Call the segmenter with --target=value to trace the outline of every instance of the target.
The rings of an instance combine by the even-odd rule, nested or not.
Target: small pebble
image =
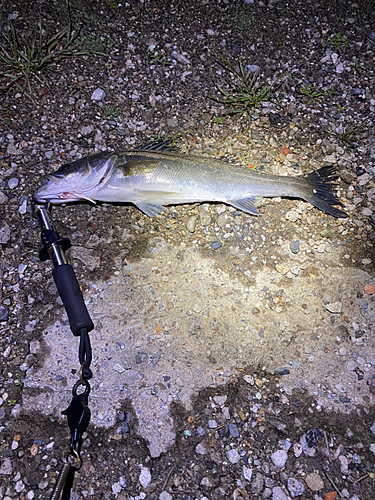
[[[195,451],[197,454],[204,455],[209,453],[210,451],[209,445],[208,445],[207,441],[203,441],[197,445],[195,449]]]
[[[290,243],[290,249],[293,254],[297,254],[300,250],[300,242],[301,241],[297,240]]]
[[[3,244],[7,244],[10,239],[11,235],[11,231],[9,226],[8,225],[5,221],[1,221],[3,222],[0,222],[0,243]]]
[[[213,250],[216,250],[222,247],[222,243],[219,241],[215,241],[210,245]]]
[[[243,467],[243,475],[246,480],[250,482],[252,478],[252,469],[248,467],[244,466]]]
[[[237,438],[240,436],[239,430],[236,424],[230,423],[228,427],[229,427],[229,431],[232,437]]]
[[[145,488],[150,484],[151,480],[151,474],[149,468],[141,466],[141,472],[139,477],[139,481],[143,488]]]
[[[235,464],[239,462],[240,458],[240,456],[236,449],[232,449],[228,451],[227,450],[226,455],[229,461],[233,464]]]
[[[340,302],[336,302],[325,305],[325,307],[329,312],[337,314],[342,312],[342,303]]]
[[[171,500],[173,499],[172,495],[168,493],[168,492],[164,490],[164,492],[163,490],[159,496],[159,500]]]
[[[9,178],[8,185],[10,189],[12,189],[16,188],[18,186],[19,182],[20,181],[16,178],[11,178],[10,180]]]
[[[299,496],[303,494],[305,489],[303,484],[296,479],[294,478],[288,478],[287,487],[290,493],[290,496],[293,498],[297,496]]]
[[[194,233],[195,231],[198,218],[198,216],[194,215],[188,218],[186,222],[186,227],[189,232]]]
[[[287,495],[281,487],[277,486],[272,489],[272,500],[288,500],[288,496]]]
[[[324,488],[324,483],[319,474],[315,473],[311,473],[307,475],[306,474],[305,481],[306,483],[309,488],[313,491],[318,491]]]
[[[277,450],[276,452],[272,453],[271,458],[272,461],[276,467],[280,468],[280,469],[285,467],[285,465],[287,458],[287,452],[284,450]]]
[[[94,101],[100,101],[106,97],[106,93],[101,89],[99,88],[95,90],[91,96],[91,100]]]

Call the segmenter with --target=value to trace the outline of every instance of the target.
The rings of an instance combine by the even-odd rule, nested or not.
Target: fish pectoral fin
[[[240,210],[252,215],[260,215],[256,207],[255,206],[256,201],[256,197],[251,196],[249,197],[237,200],[228,200],[227,203]]]
[[[135,205],[149,217],[153,217],[160,214],[164,211],[168,211],[167,210],[164,206],[153,203],[145,202],[136,202]]]

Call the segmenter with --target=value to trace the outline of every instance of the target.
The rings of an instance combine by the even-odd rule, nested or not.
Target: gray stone
[[[277,486],[272,489],[272,500],[288,500],[288,496],[287,495],[281,487]]]
[[[92,125],[88,125],[81,128],[81,134],[84,136],[88,136],[93,132],[94,128]]]
[[[204,455],[208,454],[210,450],[208,443],[206,440],[204,440],[196,446],[195,451],[197,454]]]
[[[313,491],[318,491],[324,488],[324,483],[319,474],[315,473],[310,473],[305,477],[305,481],[308,487]]]
[[[16,188],[18,186],[19,182],[20,181],[16,178],[11,178],[10,180],[9,178],[8,185],[10,189],[12,189]]]
[[[290,243],[290,249],[292,253],[297,254],[300,250],[300,241],[298,240],[296,240]]]
[[[194,215],[188,218],[186,222],[186,227],[189,232],[194,233],[195,231],[198,218],[198,216]]]
[[[252,482],[251,487],[252,491],[257,495],[261,493],[263,489],[264,481],[262,474],[258,473],[257,473],[254,478]]]
[[[210,244],[212,245],[210,245],[213,250],[216,250],[222,247],[222,243],[219,241],[215,241]]]
[[[375,434],[375,420],[370,428],[370,430],[374,436]]]
[[[1,191],[0,192],[0,204],[4,204],[8,199],[6,195]]]
[[[11,233],[11,231],[9,227],[5,221],[2,221],[2,223],[0,223],[0,243],[3,244],[7,244],[10,239]]]
[[[271,459],[275,466],[279,468],[283,468],[285,465],[287,458],[287,452],[284,450],[278,450],[271,455]]]
[[[303,494],[305,489],[303,484],[296,479],[292,477],[288,478],[287,487],[290,493],[290,495],[293,499],[295,497]]]
[[[226,451],[226,455],[229,461],[233,464],[235,464],[239,462],[240,458],[240,456],[237,450],[233,449]]]
[[[218,405],[223,406],[227,400],[227,395],[222,395],[224,396],[214,396],[213,399]]]
[[[0,467],[0,475],[11,475],[12,473],[12,464],[10,458],[8,458],[8,457],[4,459]]]
[[[237,438],[240,436],[239,430],[236,424],[230,423],[229,426],[229,431],[232,437]]]
[[[172,500],[173,497],[168,492],[164,490],[164,492],[163,490],[159,496],[159,500]]]
[[[143,488],[145,488],[150,484],[151,480],[151,474],[149,468],[141,466],[141,472],[139,477],[139,481]]]
[[[324,306],[330,312],[336,314],[338,314],[342,312],[342,303],[340,302],[333,302],[335,303],[330,303]]]
[[[106,93],[101,89],[99,88],[95,90],[91,96],[91,100],[94,101],[101,101],[106,95]]]
[[[252,468],[246,467],[244,464],[243,469],[243,475],[245,479],[249,482],[251,481],[252,477]]]

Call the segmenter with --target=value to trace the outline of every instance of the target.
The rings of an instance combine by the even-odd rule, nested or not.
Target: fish
[[[150,148],[116,152],[106,151],[91,155],[61,166],[57,171],[42,178],[42,185],[34,192],[33,197],[37,203],[65,204],[80,201],[118,203],[131,203],[151,218],[166,210],[165,205],[189,204],[203,202],[218,202],[230,205],[248,214],[259,215],[256,205],[257,199],[267,197],[285,197],[302,199],[324,212],[334,217],[344,218],[348,215],[336,207],[343,206],[337,195],[337,172],[333,166],[325,166],[306,175],[294,176],[283,176],[254,171],[222,160],[209,157],[187,154],[165,148],[150,147]]]

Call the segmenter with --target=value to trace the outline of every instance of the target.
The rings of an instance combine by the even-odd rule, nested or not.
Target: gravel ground
[[[31,82],[31,97],[15,86],[0,99],[0,240],[2,247],[0,274],[1,428],[0,499],[48,499],[68,448],[66,421],[59,417],[76,377],[75,342],[69,332],[48,263],[39,263],[40,236],[29,202],[42,174],[55,170],[61,164],[101,150],[134,147],[160,137],[174,138],[181,151],[224,157],[243,166],[274,173],[293,175],[307,173],[323,165],[336,165],[340,175],[340,197],[349,219],[336,220],[297,200],[267,200],[260,203],[260,219],[221,205],[181,206],[151,220],[134,207],[80,204],[54,209],[53,215],[60,234],[71,238],[74,246],[69,254],[95,321],[92,407],[93,419],[83,443],[83,468],[76,474],[71,498],[171,499],[272,498],[373,500],[374,496],[375,428],[375,274],[374,270],[375,172],[374,108],[375,104],[375,34],[373,1],[233,2],[226,1],[113,3],[108,1],[71,2],[73,22],[82,24],[80,44],[105,56],[71,57],[49,68],[44,74],[47,83]],[[218,95],[214,80],[226,88],[218,52],[233,61],[240,55],[245,64],[259,68],[261,78],[275,85],[272,100],[262,104],[250,123],[244,118],[226,116],[226,108],[208,97]],[[1,16],[1,35],[13,18],[17,31],[35,31],[38,22],[50,36],[67,24],[65,2],[48,0],[37,3],[6,0]],[[125,340],[115,335],[128,327],[132,332]],[[142,404],[151,412],[141,416]]]

